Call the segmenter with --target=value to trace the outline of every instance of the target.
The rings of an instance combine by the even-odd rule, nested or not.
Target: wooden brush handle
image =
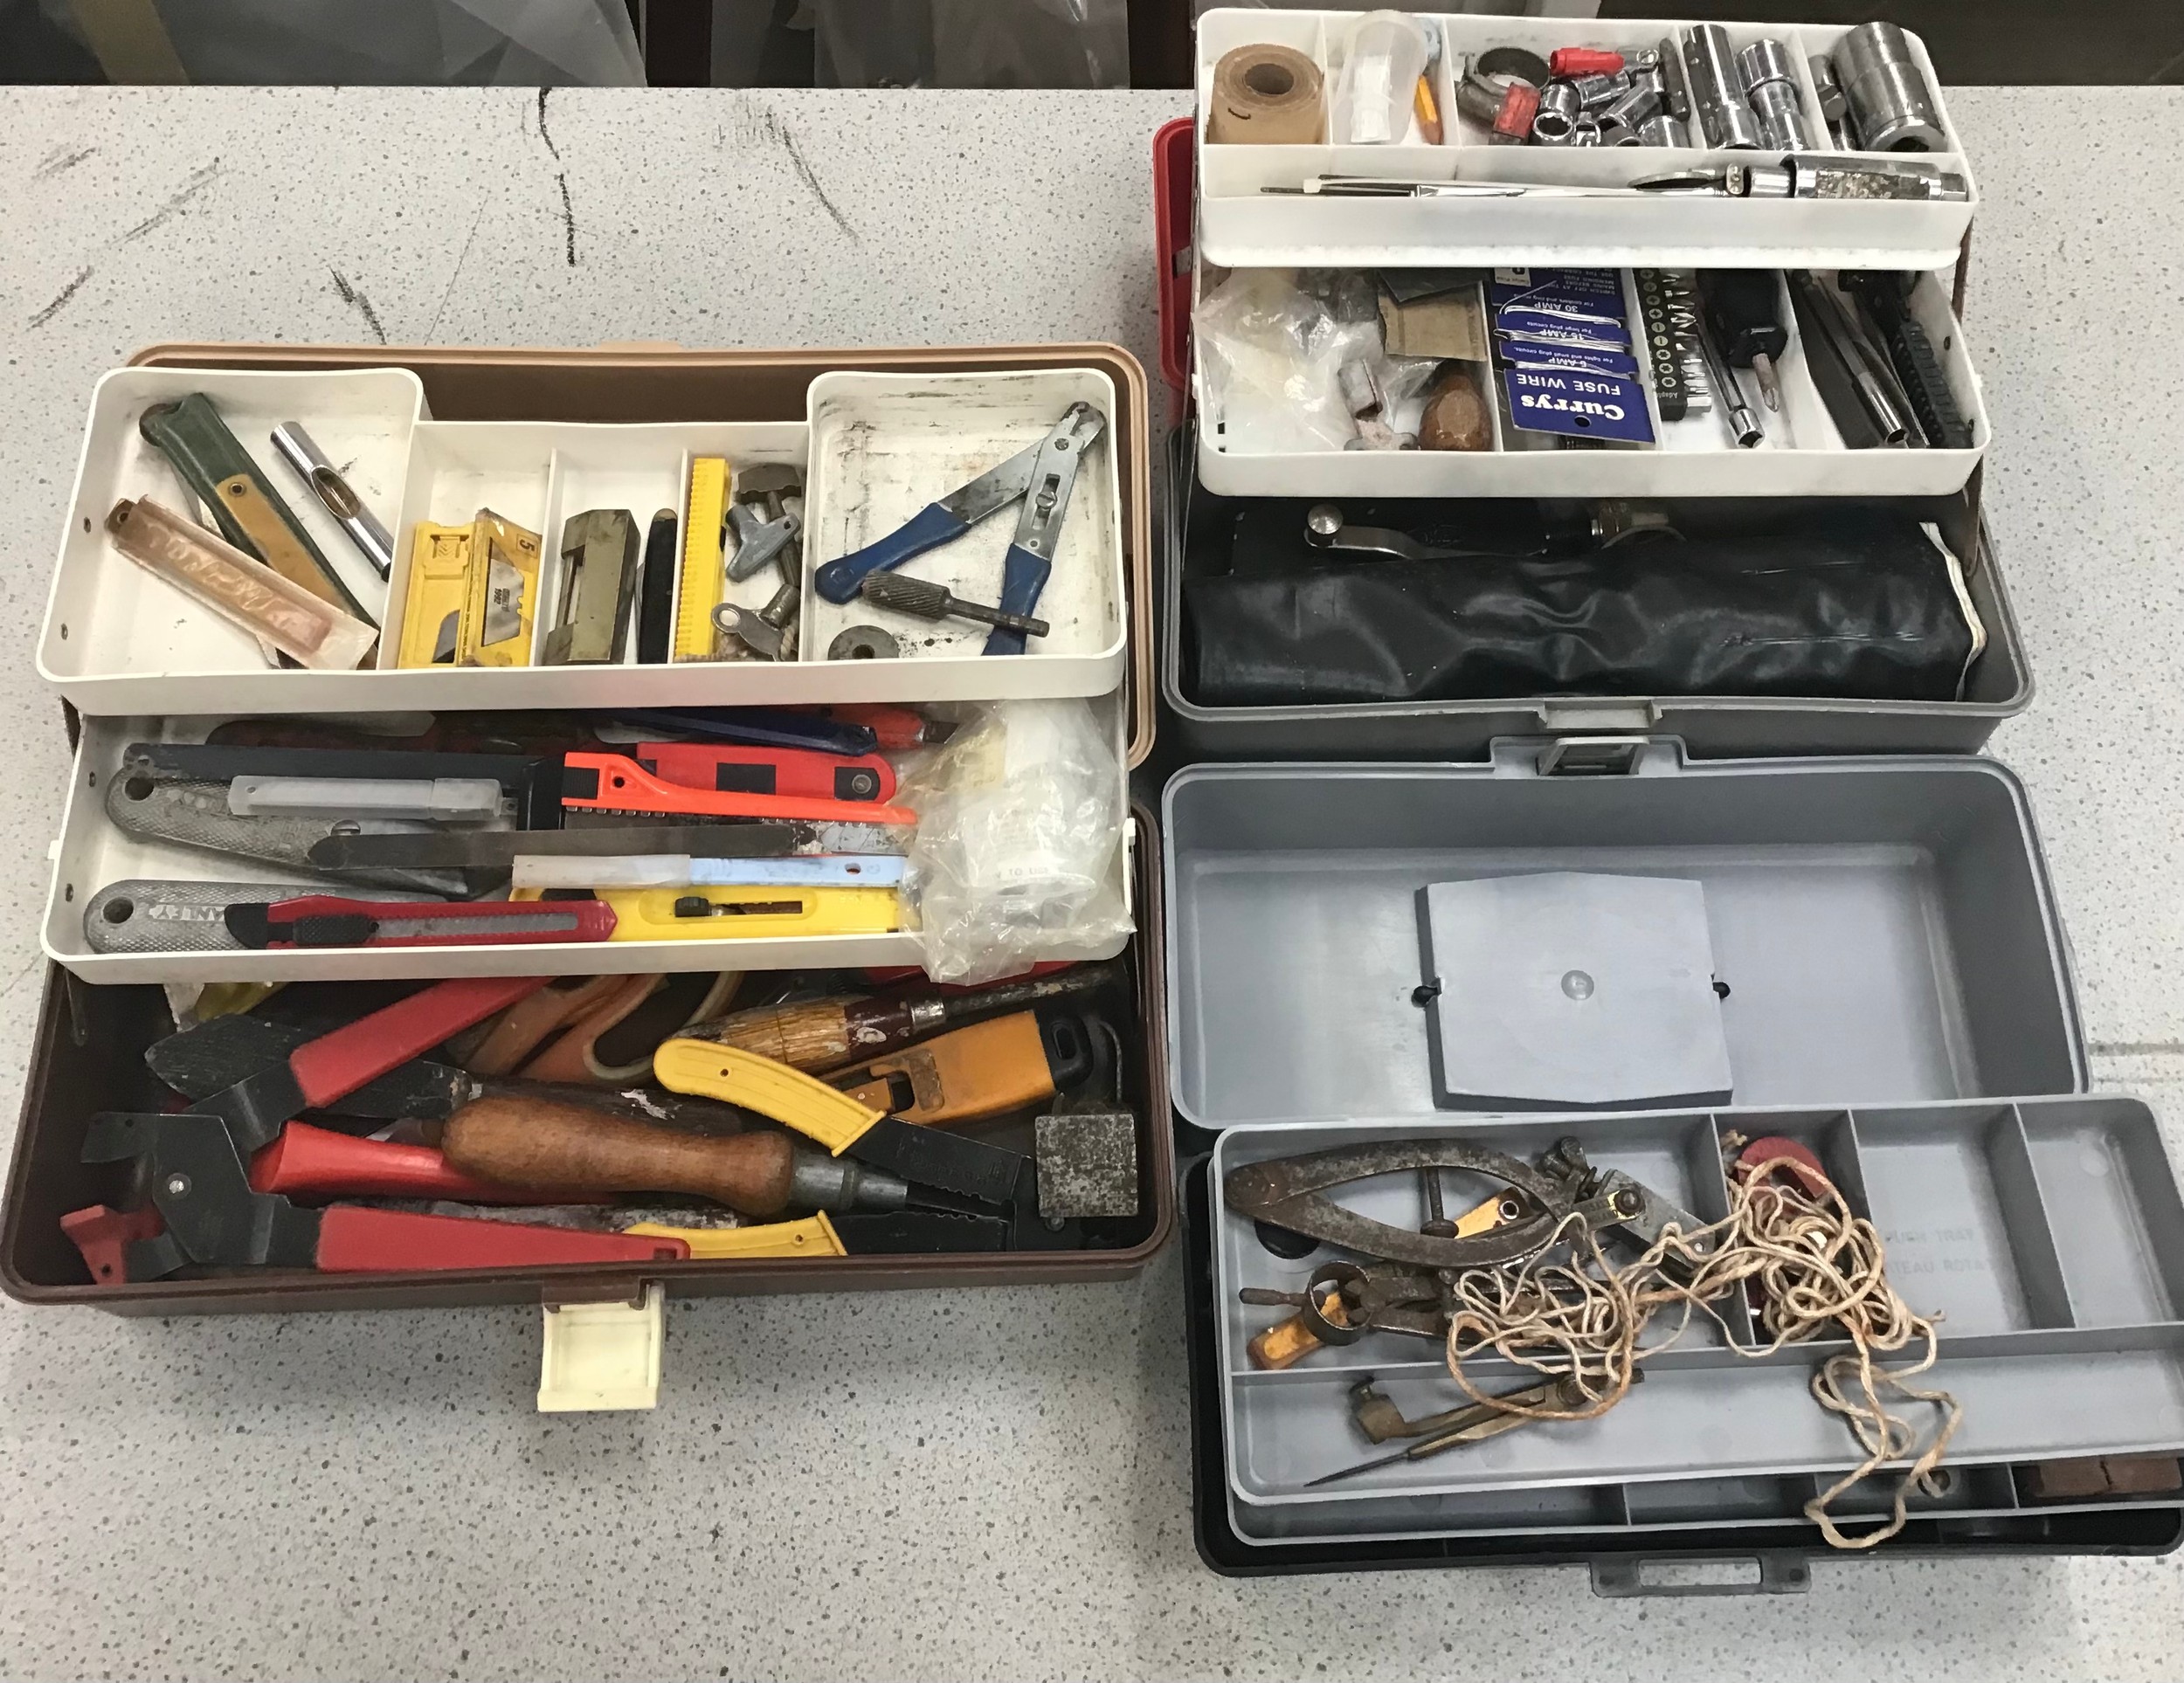
[[[449,1165],[505,1185],[551,1187],[602,1192],[682,1192],[711,1198],[748,1216],[772,1216],[787,1205],[795,1145],[787,1135],[766,1131],[710,1138],[653,1127],[576,1104],[519,1096],[490,1096],[466,1105],[446,1121],[440,1146]]]
[[[840,998],[750,1009],[685,1029],[684,1035],[727,1045],[808,1073],[821,1073],[877,1056],[914,1037],[909,1009],[899,1003],[863,998]]]

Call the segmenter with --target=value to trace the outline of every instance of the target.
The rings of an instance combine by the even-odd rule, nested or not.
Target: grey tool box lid
[[[1484,764],[1282,762],[1187,767],[1169,782],[1164,798],[1171,1085],[1178,1112],[1197,1125],[1435,1115],[1414,896],[1432,882],[1563,870],[1694,879],[1704,886],[1737,1107],[1883,1104],[2077,1093],[2089,1084],[2079,1017],[2044,858],[2022,784],[2005,766],[1980,755],[1689,761],[1674,741],[1617,739],[1588,748],[1628,760],[1624,776],[1575,776],[1580,755],[1566,743],[1500,741]]]

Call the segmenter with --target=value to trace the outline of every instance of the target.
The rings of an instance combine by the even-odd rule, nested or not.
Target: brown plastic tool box
[[[162,990],[156,985],[93,986],[49,965],[0,1225],[0,1286],[24,1302],[84,1304],[125,1314],[270,1312],[498,1303],[629,1300],[659,1280],[674,1294],[723,1294],[1085,1281],[1135,1274],[1166,1240],[1174,1221],[1172,1135],[1167,1115],[1159,851],[1152,812],[1133,806],[1129,863],[1137,930],[1125,951],[1136,1015],[1123,1028],[1120,1098],[1137,1117],[1141,1211],[1109,1229],[1105,1248],[1061,1252],[731,1260],[348,1275],[294,1271],[94,1286],[57,1222],[63,1212],[116,1196],[114,1169],[79,1162],[85,1126],[99,1110],[156,1107],[165,1095],[142,1065],[142,1050],[172,1027]],[[1118,399],[1113,422],[1123,515],[1129,650],[1123,686],[1129,764],[1138,765],[1152,749],[1151,484],[1145,375],[1119,347],[1088,344],[933,349],[707,351],[632,347],[583,350],[173,344],[139,352],[134,366],[281,372],[406,367],[422,381],[439,418],[608,422],[800,420],[811,381],[830,370],[944,373],[1090,367],[1113,380]],[[417,976],[433,976],[430,952],[419,953]]]

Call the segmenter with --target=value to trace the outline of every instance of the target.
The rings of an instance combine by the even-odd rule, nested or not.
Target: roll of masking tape
[[[1207,138],[1215,143],[1317,143],[1324,133],[1323,72],[1309,56],[1294,49],[1276,45],[1251,45],[1233,49],[1216,62]]]

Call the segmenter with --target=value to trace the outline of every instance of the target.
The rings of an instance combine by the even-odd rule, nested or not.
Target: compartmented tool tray
[[[1192,422],[1171,432],[1165,454],[1160,679],[1178,739],[1190,756],[1223,758],[1476,758],[1497,737],[1572,733],[1655,733],[1678,737],[1695,756],[1869,752],[1972,753],[1983,747],[1997,727],[2028,707],[2034,688],[2030,667],[1998,560],[1972,491],[1917,506],[1967,561],[1964,588],[1986,637],[1958,700],[1932,700],[1719,695],[1550,695],[1418,701],[1301,702],[1278,706],[1212,705],[1199,699],[1186,645],[1185,579],[1207,564],[1245,505],[1207,490],[1196,472]],[[1371,503],[1351,503],[1344,511],[1364,524],[1373,516]],[[1284,498],[1300,522],[1317,499]]]
[[[1417,125],[1396,145],[1216,144],[1204,135],[1215,65],[1234,47],[1268,43],[1298,49],[1315,62],[1330,94],[1356,13],[1216,8],[1199,16],[1196,37],[1201,238],[1206,260],[1227,266],[1554,264],[1566,266],[1776,267],[1791,251],[1803,266],[1935,270],[1952,263],[1978,205],[1977,188],[1923,42],[1907,34],[1911,52],[1934,91],[1946,147],[1918,159],[1966,177],[1967,197],[1957,202],[1628,197],[1329,200],[1268,193],[1322,175],[1615,187],[1663,171],[1752,162],[1766,154],[1698,148],[1488,146],[1482,128],[1459,110],[1450,77],[1455,59],[1499,47],[1521,47],[1544,59],[1559,47],[1653,48],[1690,21],[1427,15],[1442,33],[1443,50],[1433,72],[1447,143],[1423,145]],[[1834,153],[1807,59],[1828,51],[1849,31],[1841,24],[1728,24],[1733,47],[1770,37],[1790,47],[1801,106],[1822,154]]]
[[[1629,776],[1553,776],[1561,746],[1501,742],[1489,765],[1213,765],[1179,772],[1166,792],[1171,1089],[1184,1133],[1207,1152],[1188,1169],[1198,1526],[1208,1563],[1233,1572],[1661,1553],[1824,1552],[1801,1507],[1860,1455],[1846,1430],[1810,1400],[1808,1374],[1836,1345],[1814,1342],[1755,1362],[1728,1348],[1754,1342],[1745,1307],[1726,1302],[1727,1335],[1703,1322],[1648,1367],[1648,1383],[1600,1421],[1536,1426],[1320,1490],[1303,1481],[1369,1454],[1344,1406],[1348,1387],[1369,1371],[1407,1414],[1460,1400],[1434,1345],[1382,1332],[1264,1373],[1244,1359],[1243,1342],[1283,1314],[1240,1305],[1241,1286],[1296,1289],[1333,1251],[1282,1257],[1221,1204],[1220,1177],[1234,1164],[1366,1140],[1456,1139],[1528,1158],[1565,1136],[1708,1220],[1725,1213],[1721,1133],[1806,1142],[1888,1245],[1891,1279],[1916,1311],[1942,1315],[1940,1383],[1966,1404],[1946,1482],[1890,1550],[1925,1547],[2171,1548],[2180,1534],[2177,1493],[2056,1506],[2029,1471],[2035,1461],[2183,1447],[2184,1209],[2152,1114],[2133,1100],[2085,1096],[2081,1034],[2044,866],[2021,786],[1994,762],[1955,758],[1685,762],[1672,743],[1641,745]],[[1427,1044],[1417,894],[1424,886],[1571,870],[1697,880],[1704,888],[1734,1087],[1728,1104],[1671,1110],[1488,1115],[1435,1107]],[[1420,1220],[1414,1176],[1346,1188],[1344,1206],[1405,1228]],[[2082,1390],[2093,1357],[2128,1403],[2089,1411]],[[1521,1370],[1484,1360],[1471,1369],[1486,1390]],[[1847,1512],[1884,1515],[1885,1489],[1861,1491]]]
[[[1210,387],[1193,326],[1199,302],[1230,276],[1209,245],[1217,203],[1195,172],[1211,155],[1286,150],[1261,146],[1206,147],[1193,160],[1189,124],[1178,119],[1155,135],[1156,221],[1164,372],[1196,411],[1197,474],[1208,489],[1226,495],[1386,497],[1941,497],[1962,491],[1982,459],[1993,437],[1947,274],[1923,273],[1914,281],[1908,307],[1934,348],[1945,380],[1972,432],[1969,448],[1848,449],[1807,366],[1797,314],[1785,303],[1780,315],[1788,342],[1777,365],[1782,409],[1764,410],[1765,440],[1742,450],[1729,439],[1719,398],[1672,423],[1663,420],[1655,383],[1642,380],[1653,445],[1558,448],[1555,437],[1515,427],[1499,370],[1476,365],[1489,385],[1493,448],[1481,451],[1274,449],[1241,429],[1233,439]],[[1651,248],[1592,266],[1619,268],[1635,348],[1645,360],[1633,269],[1746,266],[1766,269],[1859,267],[1787,240],[1732,264],[1725,255],[1694,259]],[[1254,261],[1256,267],[1500,267],[1527,262],[1561,269],[1593,264],[1583,252],[1495,251],[1469,258],[1425,252],[1392,259],[1287,250]],[[1361,202],[1303,200],[1301,216],[1317,217]],[[1750,369],[1732,370],[1746,400],[1759,413],[1761,401]],[[1928,268],[1954,270],[1959,259],[1954,245]],[[1913,266],[1894,258],[1864,266],[1902,270]],[[1294,18],[1293,13],[1230,15]]]
[[[462,1306],[466,1304],[624,1302],[663,1281],[671,1293],[708,1295],[1083,1281],[1136,1274],[1165,1242],[1173,1217],[1172,1142],[1165,1111],[1165,1073],[1158,846],[1148,827],[1131,868],[1138,931],[1127,944],[1130,1017],[1120,1020],[1120,1100],[1136,1118],[1138,1214],[1103,1220],[1096,1248],[924,1254],[826,1256],[351,1273],[264,1268],[103,1286],[91,1283],[78,1252],[58,1225],[62,1214],[98,1203],[121,1204],[126,1165],[82,1162],[86,1126],[99,1112],[155,1110],[171,1097],[144,1067],[142,1050],[173,1030],[171,1013],[161,986],[88,987],[58,966],[49,968],[0,1220],[0,1286],[22,1301],[86,1305],[127,1315]],[[1028,1122],[985,1130],[979,1136],[1016,1148],[1031,1133]],[[341,955],[328,979],[352,980],[366,975],[354,953]],[[408,971],[447,975],[434,953]],[[716,964],[734,962],[731,943],[712,945]],[[1153,815],[1141,805],[1131,811],[1136,824],[1151,826]],[[562,967],[549,961],[525,973],[550,974]]]
[[[600,940],[515,944],[453,944],[419,948],[392,946],[197,950],[94,951],[84,933],[86,905],[104,888],[131,880],[296,885],[297,892],[379,897],[384,892],[222,853],[130,834],[114,823],[109,803],[129,797],[114,783],[128,746],[143,741],[202,742],[223,716],[90,718],[83,721],[59,837],[50,851],[53,866],[40,941],[45,955],[88,982],[100,983],[332,980],[432,976],[644,973],[736,969],[744,970],[919,964],[923,951],[916,931],[900,928],[870,933],[796,933],[794,929],[708,939]],[[1088,703],[1114,742],[1117,779],[1124,783],[1124,710],[1118,694]],[[1127,901],[1134,879],[1129,855],[1144,844],[1129,824],[1113,867]],[[1113,957],[1121,942],[1109,950],[1081,954],[1085,958]],[[854,820],[855,804],[843,803],[843,819]]]
[[[1191,390],[1198,413],[1198,472],[1209,489],[1234,496],[1288,496],[1308,486],[1316,495],[1355,497],[1898,497],[1947,495],[1963,487],[1993,438],[1979,380],[1944,283],[1927,272],[1915,282],[1908,304],[1940,358],[1944,376],[1972,432],[1970,448],[1848,448],[1809,370],[1796,316],[1786,305],[1780,312],[1788,347],[1776,362],[1781,408],[1764,409],[1749,370],[1731,369],[1766,431],[1758,446],[1740,449],[1730,438],[1717,396],[1710,409],[1665,421],[1651,382],[1641,382],[1654,444],[1604,444],[1579,438],[1568,449],[1555,434],[1520,430],[1512,419],[1500,369],[1475,364],[1489,383],[1494,445],[1482,451],[1270,448],[1255,436],[1249,417],[1268,417],[1266,403],[1226,410],[1194,340]],[[1195,272],[1192,313],[1220,281],[1201,259]],[[1633,332],[1641,317],[1632,271],[1619,271]],[[1802,252],[1776,252],[1765,266],[1805,266]]]
[[[1740,1298],[1720,1301],[1728,1335],[1700,1317],[1677,1346],[1645,1362],[1645,1383],[1600,1419],[1524,1428],[1448,1454],[1313,1490],[1305,1483],[1372,1452],[1347,1424],[1346,1393],[1368,1375],[1412,1416],[1462,1401],[1434,1344],[1382,1332],[1270,1373],[1245,1359],[1246,1340],[1282,1314],[1237,1302],[1240,1286],[1298,1291],[1326,1252],[1292,1260],[1272,1254],[1221,1199],[1223,1176],[1241,1164],[1366,1141],[1449,1137],[1531,1161],[1562,1137],[1577,1137],[1596,1169],[1619,1169],[1708,1222],[1727,1215],[1723,1136],[1795,1138],[1814,1148],[1856,1212],[1874,1220],[1888,1246],[1890,1283],[1939,1325],[1941,1362],[1920,1383],[1950,1390],[1965,1406],[1950,1458],[1966,1466],[2177,1451],[2184,1445],[2184,1211],[2153,1114],[2135,1100],[2093,1098],[1782,1111],[1749,1109],[1462,1120],[1426,1127],[1367,1121],[1228,1128],[1213,1151],[1210,1169],[1232,1510],[1240,1533],[1326,1541],[1352,1533],[1427,1535],[1447,1526],[1424,1499],[1583,1485],[1624,1506],[1623,1523],[1645,1523],[1655,1483],[1704,1479],[1801,1481],[1839,1475],[1862,1459],[1843,1424],[1810,1402],[1810,1372],[1846,1342],[1815,1340],[1754,1360],[1763,1344]],[[1367,1182],[1342,1202],[1359,1213],[1406,1228],[1420,1220],[1414,1176]],[[1516,1364],[1481,1359],[1466,1369],[1489,1392],[1529,1382]],[[1468,1208],[1496,1187],[1453,1171],[1443,1177],[1453,1205]],[[2098,1357],[2107,1407],[2084,1407],[2085,1364]]]
[[[1125,351],[1091,346],[985,351],[820,354],[340,353],[249,348],[182,348],[104,376],[97,388],[40,646],[40,673],[86,713],[722,705],[1105,695],[1124,682],[1130,618],[1143,609],[1150,525],[1143,373]],[[626,638],[618,663],[536,665],[562,596],[563,522],[584,508],[629,508],[640,526],[664,507],[686,528],[693,458],[805,467],[812,532],[805,545],[805,626],[798,659],[639,663]],[[102,528],[115,499],[147,495],[187,514],[189,493],[136,424],[146,406],[204,391],[347,583],[369,607],[389,606],[374,665],[352,673],[270,667],[250,635],[124,558]],[[809,581],[837,541],[865,542],[1040,437],[1079,397],[1102,410],[1108,427],[1077,482],[1040,612],[1053,629],[1022,657],[979,657],[985,630],[818,602]],[[529,666],[397,667],[417,525],[466,525],[485,507],[543,538]],[[280,421],[300,421],[392,532],[395,567],[384,585],[266,441]],[[998,591],[1013,509],[909,569],[989,604]],[[878,623],[897,633],[901,659],[828,659],[833,633],[849,623]],[[729,587],[728,600],[759,608],[776,587],[771,568]]]

